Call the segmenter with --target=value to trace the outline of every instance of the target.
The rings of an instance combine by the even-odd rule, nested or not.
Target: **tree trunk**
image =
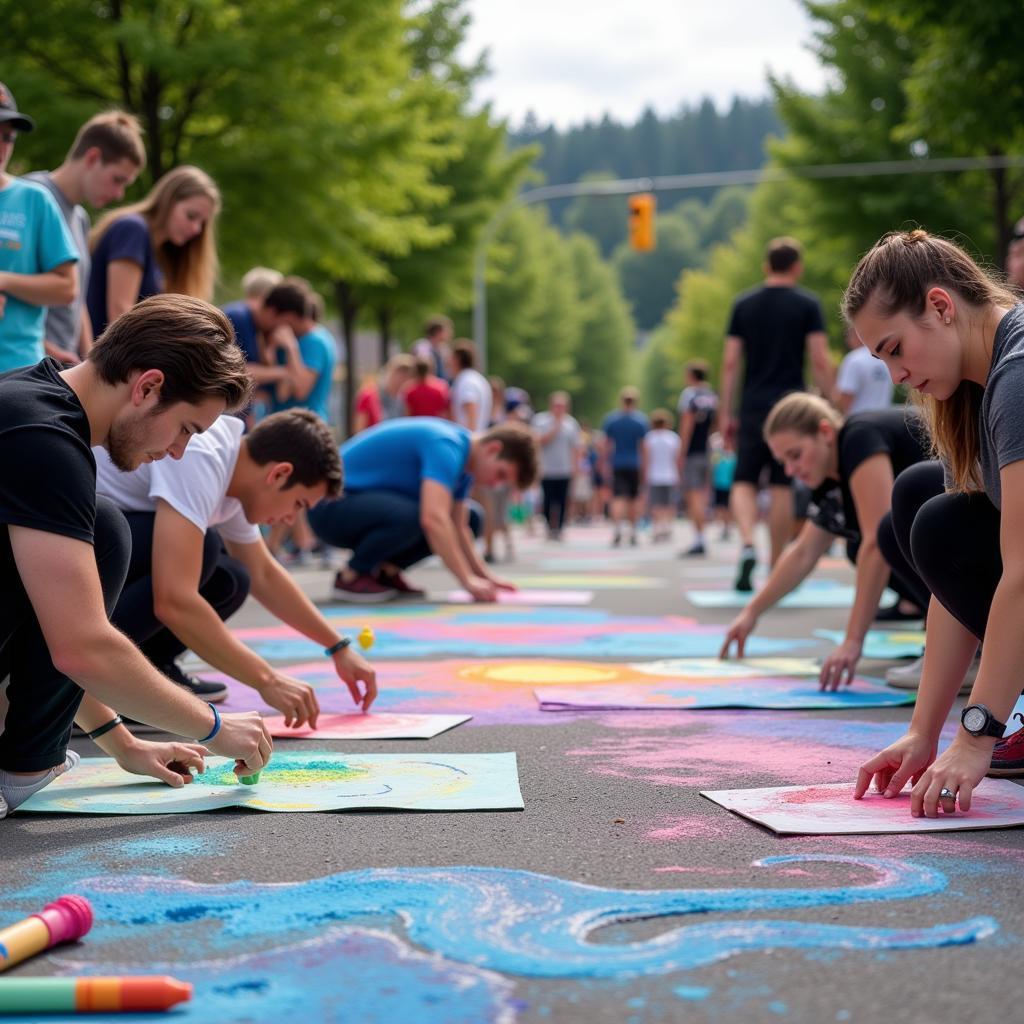
[[[380,364],[382,368],[387,362],[389,358],[389,351],[391,336],[391,329],[393,318],[393,312],[390,308],[382,307],[377,309],[380,345]]]
[[[339,311],[345,357],[345,374],[343,386],[343,421],[345,437],[351,436],[354,422],[355,384],[357,374],[355,328],[359,308],[351,285],[347,282],[340,280],[335,282],[336,298]]]

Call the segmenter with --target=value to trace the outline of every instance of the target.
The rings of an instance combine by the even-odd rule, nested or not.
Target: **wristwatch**
[[[1006,723],[998,721],[985,704],[973,704],[964,708],[961,717],[961,724],[966,731],[976,737],[983,737],[988,736],[1001,738],[1006,730]]]

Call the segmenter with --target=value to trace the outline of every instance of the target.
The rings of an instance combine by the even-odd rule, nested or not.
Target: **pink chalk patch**
[[[895,798],[887,799],[871,791],[861,800],[853,800],[851,783],[827,785],[710,791],[703,791],[702,795],[723,807],[781,834],[826,835],[890,833],[913,833],[1013,827],[1024,824],[1024,789],[1006,779],[985,779],[974,790],[970,812],[940,813],[938,818],[912,817],[910,811],[910,791],[906,790]]]

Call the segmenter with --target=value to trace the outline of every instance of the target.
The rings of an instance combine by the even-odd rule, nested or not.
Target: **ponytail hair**
[[[768,441],[772,436],[785,431],[790,431],[802,436],[815,436],[819,433],[822,420],[829,422],[837,432],[842,427],[843,419],[839,412],[825,400],[817,396],[804,392],[793,392],[780,399],[770,411],[764,423],[763,432],[764,439]]]
[[[842,312],[848,323],[870,303],[883,319],[903,312],[922,320],[926,310],[926,295],[931,288],[942,287],[954,293],[975,310],[995,305],[1011,307],[1019,302],[1018,296],[983,270],[960,246],[919,229],[907,232],[894,232],[884,235],[858,263],[842,300]],[[984,388],[964,379],[949,398],[940,401],[931,396],[914,393],[913,400],[921,407],[931,437],[933,454],[948,465],[954,489],[963,492],[983,490],[978,462],[980,450],[979,417]]]

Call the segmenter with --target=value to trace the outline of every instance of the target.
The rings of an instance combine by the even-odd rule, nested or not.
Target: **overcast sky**
[[[492,101],[495,112],[517,126],[531,109],[543,123],[552,122],[561,127],[599,119],[607,111],[620,121],[634,121],[648,104],[661,114],[669,114],[708,95],[720,106],[737,94],[751,99],[767,94],[766,71],[792,78],[802,89],[817,90],[824,86],[824,73],[806,46],[811,38],[811,23],[796,0],[468,0],[466,7],[473,20],[467,43],[467,57],[488,49],[491,74],[478,88],[479,99]]]

